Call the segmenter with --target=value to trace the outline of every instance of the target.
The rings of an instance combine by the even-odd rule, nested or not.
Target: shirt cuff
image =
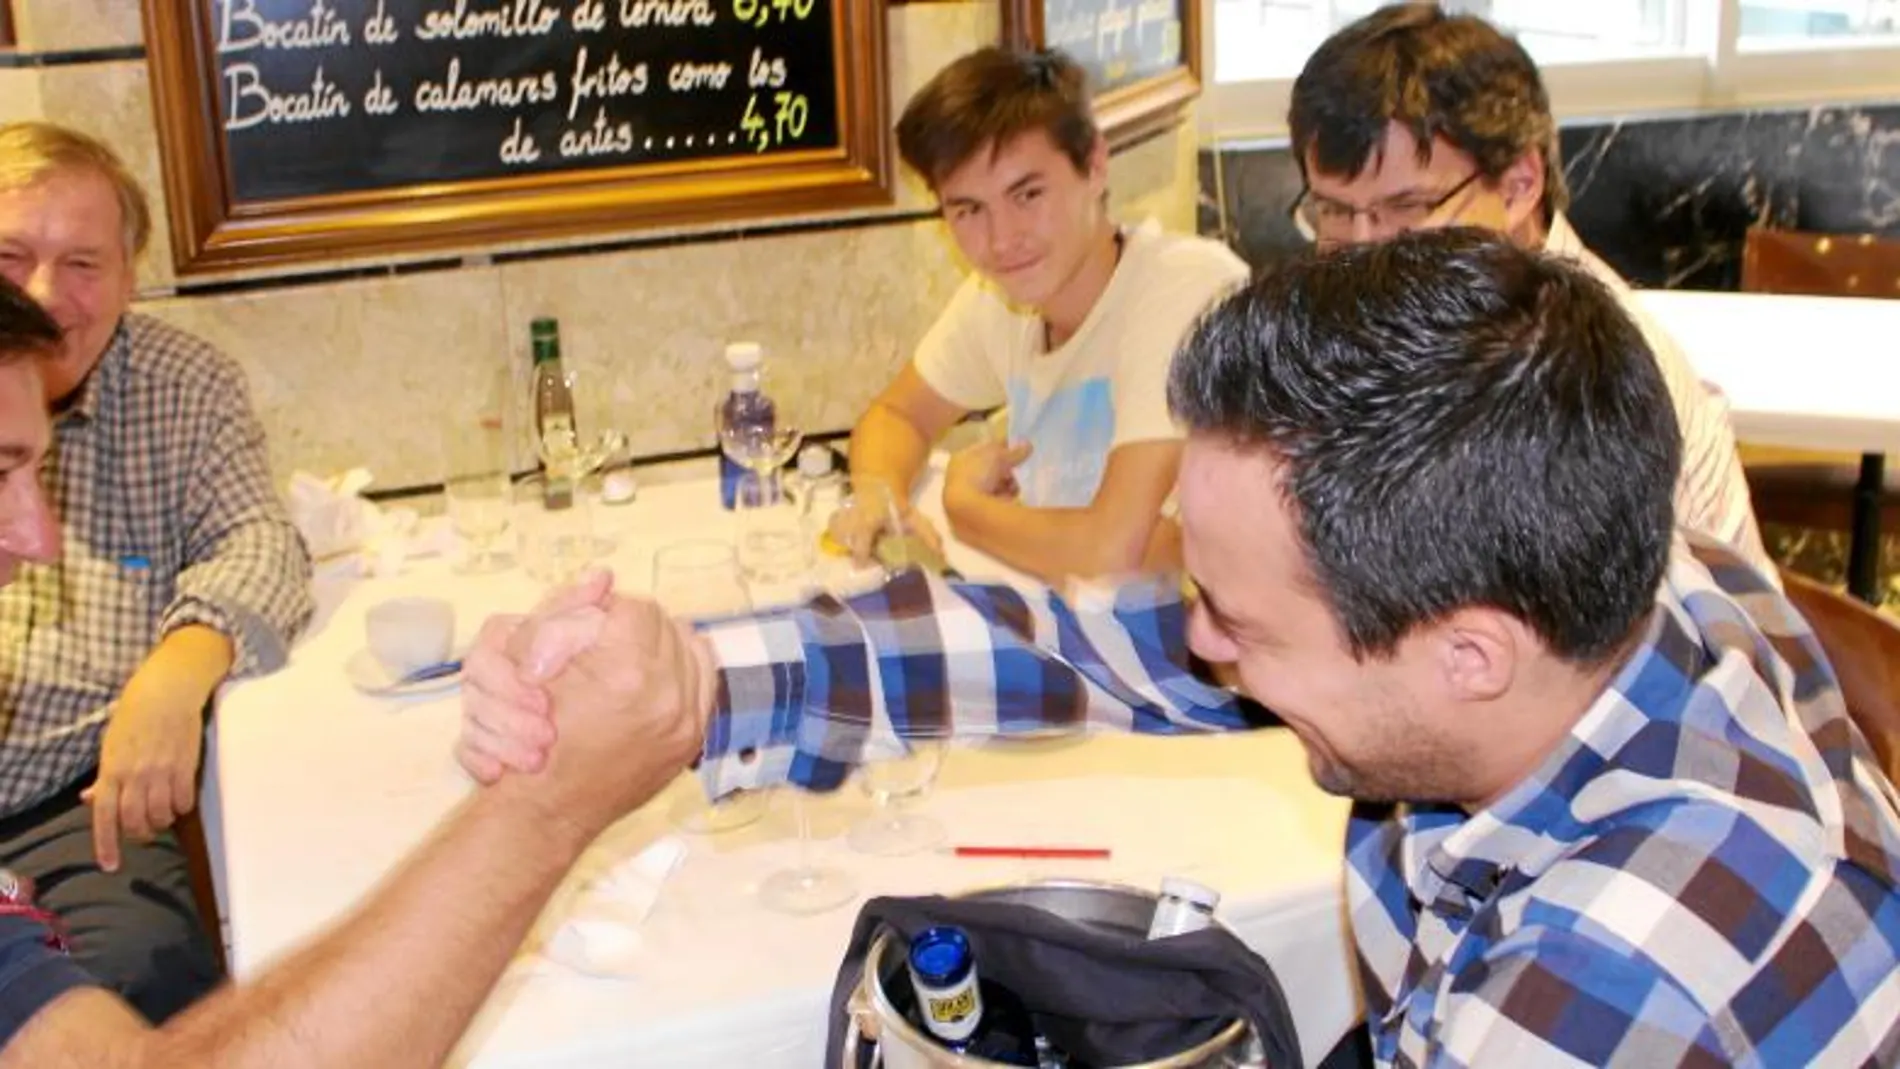
[[[259,674],[282,665],[281,655],[272,663],[267,663],[259,650],[277,647],[273,639],[255,632],[265,626],[254,618],[255,627],[246,628],[240,617],[197,597],[184,597],[175,602],[163,617],[159,629],[159,640],[188,625],[205,626],[227,637],[233,644],[233,662],[227,678],[233,679]]]

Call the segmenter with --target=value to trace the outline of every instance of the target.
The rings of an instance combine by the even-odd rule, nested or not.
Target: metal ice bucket
[[[850,999],[842,1069],[859,1069],[861,1044],[875,1044],[870,1064],[885,1069],[985,1069],[1001,1063],[951,1052],[917,1029],[896,1009],[881,980],[887,954],[898,953],[892,932],[883,932],[874,940],[865,961],[861,981]],[[1158,900],[1156,893],[1126,885],[1074,880],[1056,880],[977,891],[961,897],[1031,905],[1065,917],[1145,937]],[[1208,1041],[1165,1058],[1113,1069],[1235,1069],[1259,1065],[1248,1022],[1237,1018]]]

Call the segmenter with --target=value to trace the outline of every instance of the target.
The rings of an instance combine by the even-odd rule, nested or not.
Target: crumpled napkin
[[[379,527],[378,507],[359,495],[374,481],[371,472],[359,467],[331,477],[323,477],[302,471],[295,472],[290,479],[287,497],[292,521],[304,539],[314,560],[323,562],[359,551],[366,545],[372,532]]]
[[[287,494],[290,517],[302,536],[316,565],[332,564],[348,574],[385,576],[399,573],[408,558],[442,552],[443,537],[420,537],[418,514],[410,508],[383,508],[360,495],[375,479],[367,469],[359,467],[326,478],[302,471],[293,472]]]
[[[608,978],[627,978],[636,974],[643,942],[640,928],[656,904],[665,881],[685,859],[689,848],[681,838],[672,835],[655,842],[635,857],[615,865],[578,891],[564,920],[548,938],[541,952],[546,959],[582,974]]]

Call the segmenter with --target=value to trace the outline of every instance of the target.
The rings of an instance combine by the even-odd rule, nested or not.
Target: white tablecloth
[[[1900,453],[1900,300],[1651,290],[1638,293],[1639,301],[1672,333],[1700,375],[1727,395],[1738,439],[1766,445],[1858,452]]]
[[[1282,978],[1310,1058],[1323,1053],[1358,1016],[1340,893],[1340,846],[1346,808],[1311,785],[1297,741],[1278,731],[1239,736],[1173,739],[1114,737],[986,745],[952,751],[936,788],[919,807],[946,824],[953,842],[1071,842],[1112,847],[1108,862],[972,861],[941,854],[885,859],[856,855],[843,844],[842,830],[869,810],[863,794],[849,788],[815,803],[816,857],[847,868],[864,894],[946,892],[1031,878],[1075,875],[1154,887],[1165,873],[1189,874],[1223,891],[1220,915],[1271,961]],[[440,561],[413,563],[401,577],[322,585],[320,617],[284,672],[229,688],[219,705],[208,802],[221,868],[233,969],[247,977],[348,910],[472,788],[449,754],[459,712],[455,694],[395,701],[362,696],[347,683],[341,666],[361,646],[366,606],[393,595],[430,594],[453,599],[470,634],[485,613],[528,606],[536,590],[519,570],[488,576],[453,576]],[[684,778],[654,803],[615,826],[583,860],[462,1045],[456,1063],[495,1066],[617,1065],[809,1069],[821,1061],[829,990],[857,905],[802,919],[767,912],[752,897],[758,881],[795,857],[793,825],[783,801],[761,823],[726,835],[687,838],[691,850],[643,928],[637,977],[629,980],[585,979],[536,953],[578,883],[671,832],[665,809],[694,785]],[[621,545],[613,562],[623,586],[644,588],[655,546],[729,530],[709,480],[646,489],[634,505],[597,514]],[[984,561],[959,551],[952,561],[974,573]]]

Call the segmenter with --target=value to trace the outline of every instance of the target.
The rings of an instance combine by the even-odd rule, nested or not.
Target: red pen
[[[1037,846],[1002,846],[958,845],[952,851],[955,856],[969,858],[1017,858],[1036,859],[1105,860],[1111,857],[1111,849],[1098,847]]]

